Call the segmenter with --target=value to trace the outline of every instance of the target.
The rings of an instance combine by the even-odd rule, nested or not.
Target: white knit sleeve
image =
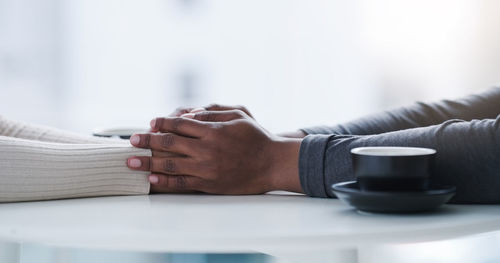
[[[112,138],[105,138],[83,135],[46,126],[40,125],[30,124],[5,118],[0,115],[0,136],[5,136],[23,139],[51,142],[78,144],[128,144],[127,140],[116,139]]]
[[[145,156],[151,156],[151,151],[132,147],[128,144],[78,144],[56,143],[28,140],[4,136],[0,136],[0,202],[24,201],[97,196],[149,194],[149,183],[147,179],[147,172],[132,171],[126,167],[126,158],[134,155]]]

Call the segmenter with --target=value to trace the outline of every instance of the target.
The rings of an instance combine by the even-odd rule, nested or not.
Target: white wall
[[[38,121],[53,125],[61,125],[57,118],[59,109],[58,91],[60,87],[58,82],[59,58],[58,50],[60,43],[59,39],[60,35],[57,29],[59,22],[57,18],[58,10],[56,1],[50,0],[39,1],[27,0],[12,1],[0,0],[0,114],[33,121]]]
[[[309,125],[341,122],[368,113],[409,103],[415,100],[429,100],[457,95],[483,89],[497,82],[500,75],[500,22],[498,14],[500,3],[494,1],[444,0],[440,1],[356,0],[351,1],[299,0],[250,1],[208,0],[145,1],[91,0],[60,1],[54,0],[0,0],[0,112],[14,118],[44,123],[87,133],[94,127],[127,125],[144,127],[153,116],[166,115],[179,105],[201,105],[212,102],[247,105],[261,123],[272,131],[281,131]]]

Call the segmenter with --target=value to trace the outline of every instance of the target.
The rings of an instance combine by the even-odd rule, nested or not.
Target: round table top
[[[323,249],[364,245],[368,244],[422,242],[455,238],[478,233],[482,233],[500,229],[500,206],[476,205],[446,205],[437,212],[431,213],[404,215],[395,215],[360,213],[335,199],[312,198],[294,194],[281,193],[249,196],[223,196],[192,194],[108,197],[65,200],[0,204],[0,240],[11,242],[30,242],[53,246],[107,249],[122,249],[138,251],[177,252],[242,252],[278,249]]]

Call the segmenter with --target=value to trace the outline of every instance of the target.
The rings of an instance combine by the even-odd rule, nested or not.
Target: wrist
[[[269,175],[270,183],[272,190],[281,190],[304,193],[300,184],[299,171],[298,167],[300,146],[303,138],[288,138],[278,137],[273,140],[272,145],[272,163]]]

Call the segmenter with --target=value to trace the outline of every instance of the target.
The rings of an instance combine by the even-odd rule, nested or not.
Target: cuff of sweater
[[[308,135],[302,141],[299,154],[299,175],[302,188],[307,195],[317,197],[327,197],[328,195],[325,186],[324,170],[325,164],[325,152],[329,140],[332,135]]]

